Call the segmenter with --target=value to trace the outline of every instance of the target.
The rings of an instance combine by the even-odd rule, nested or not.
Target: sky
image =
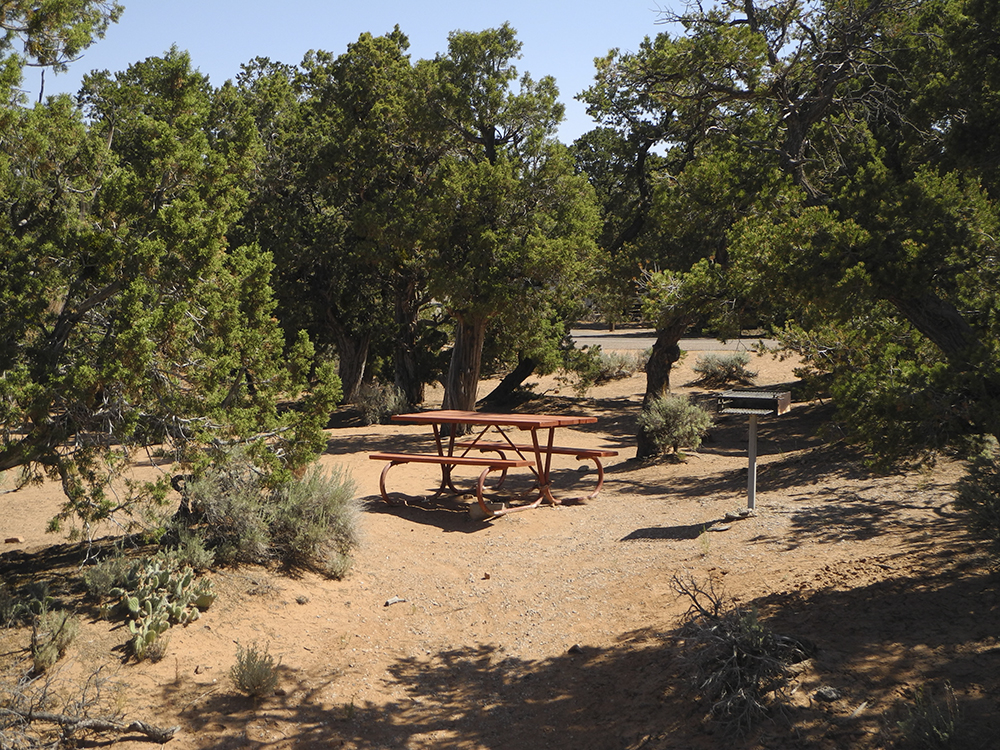
[[[411,59],[431,58],[447,49],[447,36],[452,30],[479,31],[510,22],[523,45],[521,59],[515,63],[519,74],[529,71],[535,80],[549,74],[555,78],[567,113],[558,137],[567,144],[595,126],[582,105],[573,98],[593,83],[595,57],[604,57],[611,48],[635,52],[644,38],[666,30],[658,21],[666,0],[283,0],[119,0],[126,8],[121,19],[64,74],[45,73],[44,94],[76,93],[83,76],[92,70],[122,71],[135,62],[165,53],[173,45],[190,53],[193,64],[217,86],[236,77],[242,64],[258,56],[289,64],[299,64],[308,50],[325,50],[338,55],[364,31],[381,36],[398,24],[409,39]],[[26,69],[24,87],[31,101],[38,99],[42,74],[36,69]]]

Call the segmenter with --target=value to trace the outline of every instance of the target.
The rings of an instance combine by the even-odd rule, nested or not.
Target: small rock
[[[815,691],[814,696],[818,701],[831,702],[836,701],[842,698],[841,692],[835,688],[830,686],[822,686]]]
[[[16,536],[14,537],[9,537],[5,539],[5,544],[21,544],[25,541],[23,537]]]
[[[715,532],[721,532],[730,530],[731,526],[727,524],[716,524],[709,527],[706,531]]]
[[[296,602],[301,605],[305,605],[310,601],[309,597],[304,595],[299,595],[301,596],[296,597]]]
[[[406,599],[397,596],[393,596],[393,597],[387,600],[383,606],[388,607],[394,604],[406,602]]]
[[[583,654],[583,648],[578,644],[574,644],[568,649],[568,653],[573,654]]]

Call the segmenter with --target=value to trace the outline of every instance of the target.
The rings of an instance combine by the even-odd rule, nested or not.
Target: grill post
[[[749,417],[749,436],[748,455],[749,459],[748,470],[747,490],[748,498],[748,509],[753,512],[755,509],[757,459],[757,428],[758,414],[751,414]]]
[[[779,392],[755,390],[734,390],[720,394],[718,404],[720,414],[743,414],[749,417],[748,473],[747,484],[748,510],[756,511],[757,436],[758,416],[783,414],[789,410],[791,401],[790,392]]]

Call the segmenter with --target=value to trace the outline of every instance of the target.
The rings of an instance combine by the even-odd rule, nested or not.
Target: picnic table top
[[[430,410],[421,412],[392,415],[392,421],[417,424],[459,424],[509,426],[525,429],[550,428],[595,423],[598,419],[592,416],[531,414],[508,414],[455,410]]]

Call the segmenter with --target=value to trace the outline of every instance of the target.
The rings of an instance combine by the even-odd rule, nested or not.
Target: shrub
[[[676,591],[689,600],[690,606],[679,632],[683,663],[689,672],[693,689],[709,706],[708,716],[727,734],[745,735],[776,706],[783,702],[787,685],[786,672],[787,665],[804,660],[812,650],[807,644],[790,637],[776,635],[761,623],[755,610],[743,608],[725,600],[712,586],[706,588],[691,580],[683,580],[675,575],[673,582]]]
[[[206,547],[204,539],[193,531],[181,527],[178,531],[178,538],[176,546],[171,550],[170,554],[180,566],[188,566],[197,571],[205,571],[210,570],[215,560],[215,553]]]
[[[946,684],[940,695],[935,695],[930,689],[922,687],[917,688],[912,700],[901,702],[898,708],[903,714],[903,718],[897,723],[901,736],[899,747],[916,750],[943,750],[968,746],[961,736],[961,718],[956,697],[950,684]]]
[[[350,552],[358,543],[357,524],[358,508],[353,481],[340,470],[327,474],[314,465],[300,477],[292,477],[273,485],[266,483],[245,453],[233,452],[224,464],[210,469],[197,479],[184,484],[190,507],[196,510],[203,523],[196,527],[206,546],[215,550],[224,561],[235,563],[261,563],[275,559],[290,565],[313,568],[335,578],[344,576],[350,564]]]
[[[103,602],[112,597],[112,589],[121,585],[126,578],[131,565],[130,561],[118,549],[115,554],[107,556],[88,567],[83,573],[83,580],[89,595],[99,603]]]
[[[22,618],[28,613],[27,607],[11,589],[4,582],[0,582],[0,628],[4,628],[11,627],[21,622]]]
[[[260,647],[255,642],[246,647],[237,644],[237,663],[231,668],[230,675],[234,684],[239,691],[255,699],[273,695],[277,687],[278,679],[277,664],[273,657],[268,653],[268,646]]]
[[[343,578],[351,566],[351,550],[358,544],[358,506],[355,500],[355,485],[337,470],[327,474],[314,464],[301,478],[281,485],[279,507],[272,529],[272,544],[280,550],[284,559],[293,564],[319,568],[321,572],[333,578]]]
[[[59,610],[47,610],[37,617],[33,625],[31,643],[31,651],[35,673],[43,673],[52,667],[65,653],[76,637],[79,629],[78,621],[70,612]]]
[[[716,387],[736,383],[747,385],[751,385],[758,372],[748,370],[747,366],[750,361],[750,355],[746,352],[707,353],[699,358],[693,367],[694,372],[700,375],[698,382],[709,387]]]
[[[408,410],[409,405],[404,394],[400,388],[393,383],[385,384],[373,382],[364,384],[359,388],[354,404],[360,409],[363,421],[367,425],[387,423],[392,415],[402,413]]]
[[[662,454],[672,450],[676,453],[681,446],[695,450],[700,446],[702,436],[708,431],[713,421],[712,415],[704,408],[690,401],[689,397],[678,395],[668,395],[653,400],[640,413],[638,421],[640,427]]]
[[[1000,460],[994,451],[979,456],[971,462],[966,475],[959,484],[955,502],[957,508],[965,514],[968,524],[972,530],[989,541],[993,555],[1000,558]]]

